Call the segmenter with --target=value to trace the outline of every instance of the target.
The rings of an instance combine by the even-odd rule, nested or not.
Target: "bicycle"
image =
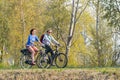
[[[67,63],[68,63],[68,59],[66,55],[65,54],[58,51],[59,50],[58,46],[59,48],[59,45],[56,45],[55,48],[57,49],[53,50],[54,54],[53,59],[51,55],[50,56],[51,58],[49,59],[52,61],[47,62],[50,64],[49,67],[46,67],[49,68],[52,66],[52,65],[54,61],[55,65],[59,68],[63,68],[66,67]],[[43,56],[40,57],[43,58],[45,57]],[[42,68],[46,68],[45,66]],[[41,64],[40,64],[41,66],[43,65]],[[49,55],[48,52],[47,54]],[[43,59],[41,59],[41,60],[42,60]],[[52,59],[53,60],[51,60],[51,59]],[[41,63],[42,63],[42,62],[41,61]]]
[[[27,49],[22,49],[21,52],[22,54],[20,58],[20,64],[23,69],[27,69],[32,67],[33,65],[32,66],[32,61],[31,52]],[[44,59],[42,59],[42,64],[44,64],[44,67],[48,67],[51,65],[47,63],[49,62],[47,61],[51,61],[51,57],[49,55],[45,54],[45,51],[44,50],[40,50],[37,52],[37,56],[35,60],[35,61],[38,67],[38,68],[42,68],[41,63],[41,57],[44,57]]]

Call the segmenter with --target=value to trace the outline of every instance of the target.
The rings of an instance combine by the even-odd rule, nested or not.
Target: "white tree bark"
[[[98,66],[101,66],[101,62],[100,59],[101,55],[99,47],[99,32],[98,34],[99,30],[99,2],[101,1],[97,0],[96,13],[96,38],[97,38],[96,42],[97,46],[97,52],[98,62]]]
[[[24,47],[25,43],[25,38],[24,40],[25,34],[25,21],[23,8],[23,0],[21,0],[20,2],[21,8],[20,6],[21,14],[21,21],[22,33],[22,47]]]
[[[68,37],[67,42],[66,50],[66,54],[68,57],[68,53],[69,53],[72,40],[74,33],[77,20],[79,19],[81,15],[84,11],[86,8],[88,4],[89,0],[88,1],[84,8],[83,7],[83,11],[82,9],[79,14],[78,13],[79,4],[79,0],[72,0],[72,6],[71,19],[70,24]],[[77,14],[79,15],[77,18]]]

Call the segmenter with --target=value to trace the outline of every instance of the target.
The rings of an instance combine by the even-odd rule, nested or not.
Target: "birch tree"
[[[0,50],[2,50],[1,53],[0,57],[1,55],[1,60],[0,60],[2,63],[3,59],[3,54],[5,51],[4,47],[5,49],[8,45],[9,41],[8,35],[9,37],[9,31],[8,22],[8,18],[7,17],[9,16],[8,9],[8,5],[7,1],[3,0],[1,0],[0,3],[1,3],[0,8],[1,8],[0,17]]]
[[[109,25],[113,27],[118,27],[120,31],[120,0],[102,0],[101,3],[102,3],[102,7],[105,12],[104,12],[103,17],[105,20],[106,18],[108,22],[108,26]]]
[[[70,50],[72,40],[75,30],[76,24],[81,15],[85,10],[86,9],[88,4],[90,0],[87,0],[85,6],[82,6],[82,9],[80,6],[80,0],[72,0],[72,6],[71,17],[69,29],[69,32],[67,40],[66,53],[67,56]],[[80,12],[79,9],[79,8],[81,8]]]
[[[25,21],[24,14],[23,1],[25,0],[20,0],[20,5],[21,17],[21,21],[22,33],[22,46],[23,48],[25,44],[24,40],[25,42],[24,36],[25,38]]]

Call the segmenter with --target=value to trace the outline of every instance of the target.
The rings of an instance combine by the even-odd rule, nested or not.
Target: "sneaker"
[[[52,66],[55,66],[55,63],[53,61]]]
[[[33,62],[32,61],[31,65],[35,65],[37,63]]]

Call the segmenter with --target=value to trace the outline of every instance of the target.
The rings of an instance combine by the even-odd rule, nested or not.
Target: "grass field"
[[[33,69],[3,69],[5,70],[1,69],[0,72],[0,80],[120,80],[120,68],[72,68],[56,69],[37,69],[31,68]]]

